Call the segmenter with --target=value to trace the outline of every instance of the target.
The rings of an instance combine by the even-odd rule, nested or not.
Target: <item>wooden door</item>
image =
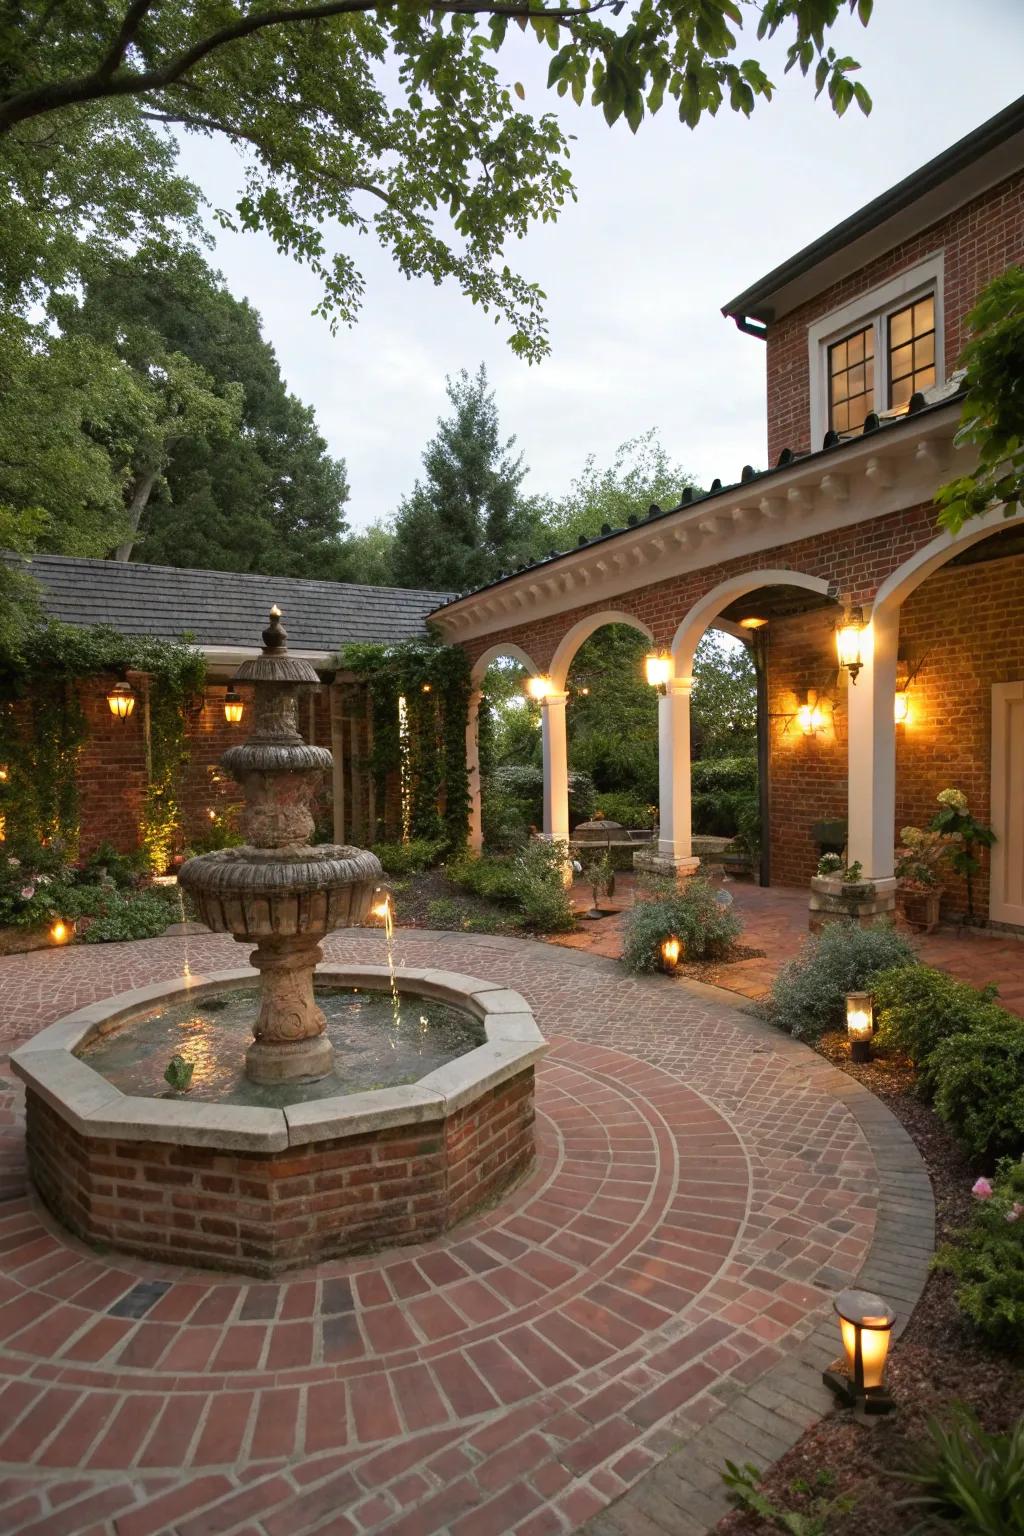
[[[998,840],[992,848],[989,917],[994,921],[1024,926],[1024,681],[992,685],[992,826]]]

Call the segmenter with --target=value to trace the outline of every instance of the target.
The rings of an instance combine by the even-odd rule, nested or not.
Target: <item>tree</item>
[[[579,475],[572,481],[569,489],[560,499],[542,498],[535,503],[540,523],[539,553],[546,553],[552,546],[567,551],[581,539],[597,536],[604,525],[616,528],[625,526],[629,518],[639,519],[645,516],[651,504],[676,505],[684,488],[694,482],[684,469],[672,461],[653,428],[646,433],[622,443],[605,469],[599,468],[596,454],[589,455]]]
[[[92,275],[81,296],[58,296],[51,306],[66,331],[114,348],[152,385],[155,374],[171,367],[174,383],[190,385],[177,412],[162,412],[133,453],[134,480],[129,493],[137,556],[154,562],[330,579],[345,574],[342,544],[347,486],[343,463],[330,458],[311,409],[287,392],[273,349],[261,335],[259,314],[247,303],[234,298],[198,252],[159,243],[109,261]]]
[[[522,84],[506,85],[498,63],[510,19],[553,53],[547,84],[581,104],[587,95],[611,124],[623,116],[633,131],[669,97],[689,127],[724,104],[747,114],[774,89],[758,58],[739,53],[745,8],[736,0],[598,0],[588,5],[545,5],[539,0],[332,0],[108,0],[3,0],[0,12],[0,170],[18,187],[23,176],[38,185],[37,155],[62,157],[72,206],[89,202],[75,179],[95,185],[97,135],[104,135],[108,155],[123,152],[119,185],[96,191],[131,219],[153,189],[149,161],[140,151],[150,124],[226,139],[247,152],[246,186],[234,214],[221,213],[224,223],[268,231],[280,249],[309,264],[323,282],[323,309],[335,320],[350,320],[358,309],[363,282],[349,250],[329,256],[322,231],[327,224],[376,235],[405,274],[456,280],[465,294],[511,324],[513,348],[534,359],[547,350],[540,289],[508,268],[503,247],[537,220],[552,220],[572,194],[567,137],[553,115],[521,111]],[[873,0],[765,0],[758,10],[757,43],[783,33],[789,40],[787,67],[809,74],[840,114],[855,100],[864,112],[871,106],[865,87],[849,78],[858,66],[828,45],[828,33],[845,9],[868,21]]]
[[[438,421],[438,431],[423,455],[425,478],[402,503],[396,517],[392,567],[397,585],[460,591],[480,587],[498,575],[499,570],[527,557],[535,537],[535,517],[519,493],[525,471],[521,455],[512,457],[515,439],[502,440],[493,391],[489,390],[486,369],[482,364],[473,377],[465,370],[445,385],[454,415]]]
[[[711,628],[701,639],[694,657],[694,683],[691,696],[691,717],[693,741],[700,757],[738,756],[756,751],[757,734],[756,676],[748,648]]]
[[[377,519],[365,527],[354,532],[344,541],[343,552],[347,581],[377,586],[394,585],[393,570],[393,552],[395,537],[392,527],[384,519]]]
[[[957,444],[972,446],[978,455],[976,470],[941,487],[935,498],[940,509],[939,524],[955,535],[967,520],[981,515],[1001,502],[1006,517],[1016,514],[1024,500],[1024,267],[1015,266],[1000,275],[983,290],[967,320],[973,334],[959,362],[966,368],[966,392]]]

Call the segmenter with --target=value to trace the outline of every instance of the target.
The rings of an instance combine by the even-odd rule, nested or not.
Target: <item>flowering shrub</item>
[[[625,919],[623,938],[623,962],[627,969],[636,973],[656,971],[660,964],[660,949],[664,940],[674,936],[682,942],[682,959],[696,960],[719,957],[727,953],[743,929],[741,920],[729,907],[716,899],[716,894],[705,879],[689,879],[683,889],[667,893],[662,899],[638,902]]]
[[[905,890],[926,892],[939,887],[942,866],[950,860],[954,850],[961,841],[958,835],[908,826],[901,829],[901,846],[896,851],[895,874]]]
[[[1024,1162],[1007,1159],[1000,1163],[993,1180],[979,1179],[972,1188],[976,1203],[971,1224],[940,1250],[934,1263],[957,1277],[956,1300],[961,1309],[989,1344],[1020,1352],[1024,1350]]]
[[[838,874],[844,869],[842,856],[835,853],[825,853],[820,857],[817,867],[817,873],[820,878]]]
[[[43,925],[61,914],[61,897],[72,876],[70,869],[64,864],[58,852],[31,845],[20,845],[20,853],[0,851],[0,926],[34,927]]]
[[[930,830],[949,836],[957,844],[950,850],[950,861],[953,868],[965,878],[967,893],[967,918],[970,923],[974,921],[973,890],[973,876],[982,868],[977,850],[991,846],[996,841],[995,834],[971,815],[966,795],[960,790],[949,788],[941,792],[936,798],[942,809],[933,817]]]

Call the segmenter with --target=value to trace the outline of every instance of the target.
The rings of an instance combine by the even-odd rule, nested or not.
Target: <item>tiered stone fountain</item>
[[[365,919],[382,869],[371,852],[343,846],[311,845],[311,801],[332,754],[303,742],[297,727],[297,697],[319,681],[312,667],[291,655],[277,609],[263,633],[263,653],[242,666],[235,680],[253,684],[253,728],[248,740],[224,754],[223,764],[244,789],[246,845],[191,859],[179,876],[209,928],[254,945],[251,968],[200,976],[185,976],[90,1005],[51,1026],[13,1055],[13,1068],[26,1084],[28,1165],[38,1193],[57,1218],[86,1240],[143,1255],[262,1274],[336,1255],[435,1236],[493,1197],[532,1164],[534,1064],[546,1048],[524,998],[492,982],[438,970],[321,963],[324,935]],[[167,1091],[163,1072],[172,1051],[194,1069],[187,1091]]]

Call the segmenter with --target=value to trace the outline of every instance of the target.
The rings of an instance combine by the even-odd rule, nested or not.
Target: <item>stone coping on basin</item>
[[[126,1095],[73,1053],[97,1033],[105,1033],[150,1007],[239,985],[256,985],[257,971],[245,967],[136,988],[79,1009],[49,1026],[14,1052],[10,1064],[22,1081],[82,1136],[130,1141],[183,1143],[215,1149],[263,1153],[422,1122],[441,1121],[534,1064],[548,1049],[527,1003],[519,993],[475,977],[439,969],[396,969],[398,991],[460,1007],[483,1021],[487,1042],[413,1083],[327,1098],[278,1109]],[[385,966],[324,964],[316,968],[317,983],[382,990],[390,988],[390,973]]]

